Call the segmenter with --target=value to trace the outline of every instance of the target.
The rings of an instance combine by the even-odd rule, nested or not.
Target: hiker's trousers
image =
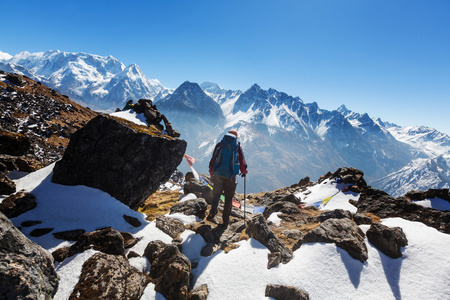
[[[220,199],[221,194],[224,193],[225,198],[225,202],[223,214],[222,218],[224,223],[228,223],[232,207],[232,202],[234,194],[235,194],[236,186],[237,185],[235,175],[232,179],[222,176],[218,175],[213,177],[213,200],[211,208],[211,214],[216,215],[218,211],[218,206]]]

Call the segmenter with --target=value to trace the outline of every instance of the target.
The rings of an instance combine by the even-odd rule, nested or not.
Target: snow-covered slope
[[[51,51],[35,53],[23,52],[13,56],[2,53],[0,57],[0,69],[9,72],[25,75],[44,84],[77,101],[98,109],[112,109],[116,107],[122,108],[124,103],[130,99],[137,100],[141,98],[154,99],[160,94],[165,95],[168,91],[157,79],[147,79],[137,65],[133,64],[127,67],[112,56],[105,57],[84,53],[74,53],[51,50]]]
[[[207,283],[209,300],[224,299],[264,299],[266,284],[281,284],[306,290],[312,299],[447,299],[450,294],[450,259],[448,252],[450,245],[450,236],[418,222],[413,222],[398,218],[381,219],[385,226],[402,228],[408,240],[408,245],[401,249],[403,257],[396,259],[386,256],[371,244],[366,238],[364,242],[368,250],[368,260],[364,263],[352,258],[346,251],[331,243],[319,243],[305,244],[293,253],[293,260],[272,269],[267,269],[268,249],[255,239],[238,241],[239,247],[228,252],[220,250],[206,258],[199,253],[207,243],[199,234],[187,229],[181,236],[183,254],[197,265],[192,270],[192,281],[194,289]],[[140,271],[149,270],[151,266],[143,254],[148,243],[157,239],[171,244],[172,238],[157,228],[154,222],[147,221],[144,215],[132,210],[104,192],[83,186],[66,186],[51,183],[52,165],[15,181],[18,189],[35,194],[37,207],[11,220],[17,227],[27,220],[40,220],[41,224],[22,228],[24,234],[50,252],[73,243],[56,239],[51,233],[40,237],[30,237],[30,232],[37,228],[54,228],[53,232],[78,229],[89,231],[110,226],[117,230],[131,232],[140,241],[126,252],[133,251],[142,257],[130,258],[130,264]],[[68,299],[80,277],[83,263],[97,251],[88,250],[55,264],[59,278],[59,287],[54,300]],[[337,190],[337,185],[326,180],[319,185],[314,186],[298,195],[307,203],[328,197]],[[349,196],[339,192],[327,206],[355,210],[348,203]],[[141,299],[165,299],[162,295],[154,291],[154,283],[149,283]],[[199,221],[196,217],[175,214],[166,216],[178,219],[187,224]],[[143,224],[136,228],[124,221],[123,214],[137,218]],[[359,225],[363,232],[368,231],[369,225]]]

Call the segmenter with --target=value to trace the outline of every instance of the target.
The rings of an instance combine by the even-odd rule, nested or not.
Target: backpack
[[[238,155],[239,145],[236,138],[227,135],[226,134],[220,143],[218,150],[217,150],[213,168],[215,175],[225,176],[223,177],[231,178],[239,173],[240,166],[239,161]]]

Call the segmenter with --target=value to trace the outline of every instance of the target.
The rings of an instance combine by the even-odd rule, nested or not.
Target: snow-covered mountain
[[[13,56],[5,53],[0,53],[0,69],[7,72],[25,75],[35,80],[39,81],[76,101],[88,106],[99,109],[113,109],[117,107],[122,108],[124,103],[130,99],[137,100],[143,98],[152,99],[165,97],[171,91],[166,88],[156,79],[147,79],[138,66],[134,64],[126,66],[111,56],[105,57],[84,53],[74,53],[51,50],[51,51],[35,53],[23,52]]]
[[[402,127],[391,124],[385,124],[381,123],[396,139],[409,145],[413,150],[415,158],[406,166],[374,182],[373,186],[384,190],[394,196],[402,196],[411,190],[426,190],[432,188],[450,188],[450,136],[440,132],[432,128],[420,126],[421,127],[414,126]]]
[[[170,119],[188,142],[188,152],[198,159],[196,165],[200,172],[207,172],[207,165],[214,145],[229,128],[236,128],[240,134],[240,138],[249,166],[248,187],[251,192],[274,189],[281,186],[295,183],[306,175],[318,176],[341,166],[353,166],[364,170],[368,179],[380,178],[405,166],[414,158],[414,150],[408,145],[395,139],[389,131],[381,127],[366,114],[361,115],[353,113],[344,107],[334,111],[321,110],[317,103],[305,103],[298,97],[293,97],[274,89],[264,90],[256,84],[244,92],[234,91],[227,91],[212,83],[202,83],[203,90],[219,104],[224,114],[225,123],[217,122],[195,129],[192,116],[188,116],[187,109],[176,109],[178,105],[166,106],[157,105]],[[184,108],[187,100],[195,103],[195,99],[182,98],[181,103]],[[207,139],[203,133],[205,131],[217,133]],[[205,115],[205,109],[199,109],[199,115]],[[171,101],[175,99],[170,95]]]

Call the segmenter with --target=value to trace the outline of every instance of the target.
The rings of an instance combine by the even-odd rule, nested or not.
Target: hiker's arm
[[[247,163],[246,163],[244,154],[242,149],[240,145],[239,144],[238,152],[238,156],[240,167],[240,172],[243,174],[247,174],[248,172],[247,167]]]

